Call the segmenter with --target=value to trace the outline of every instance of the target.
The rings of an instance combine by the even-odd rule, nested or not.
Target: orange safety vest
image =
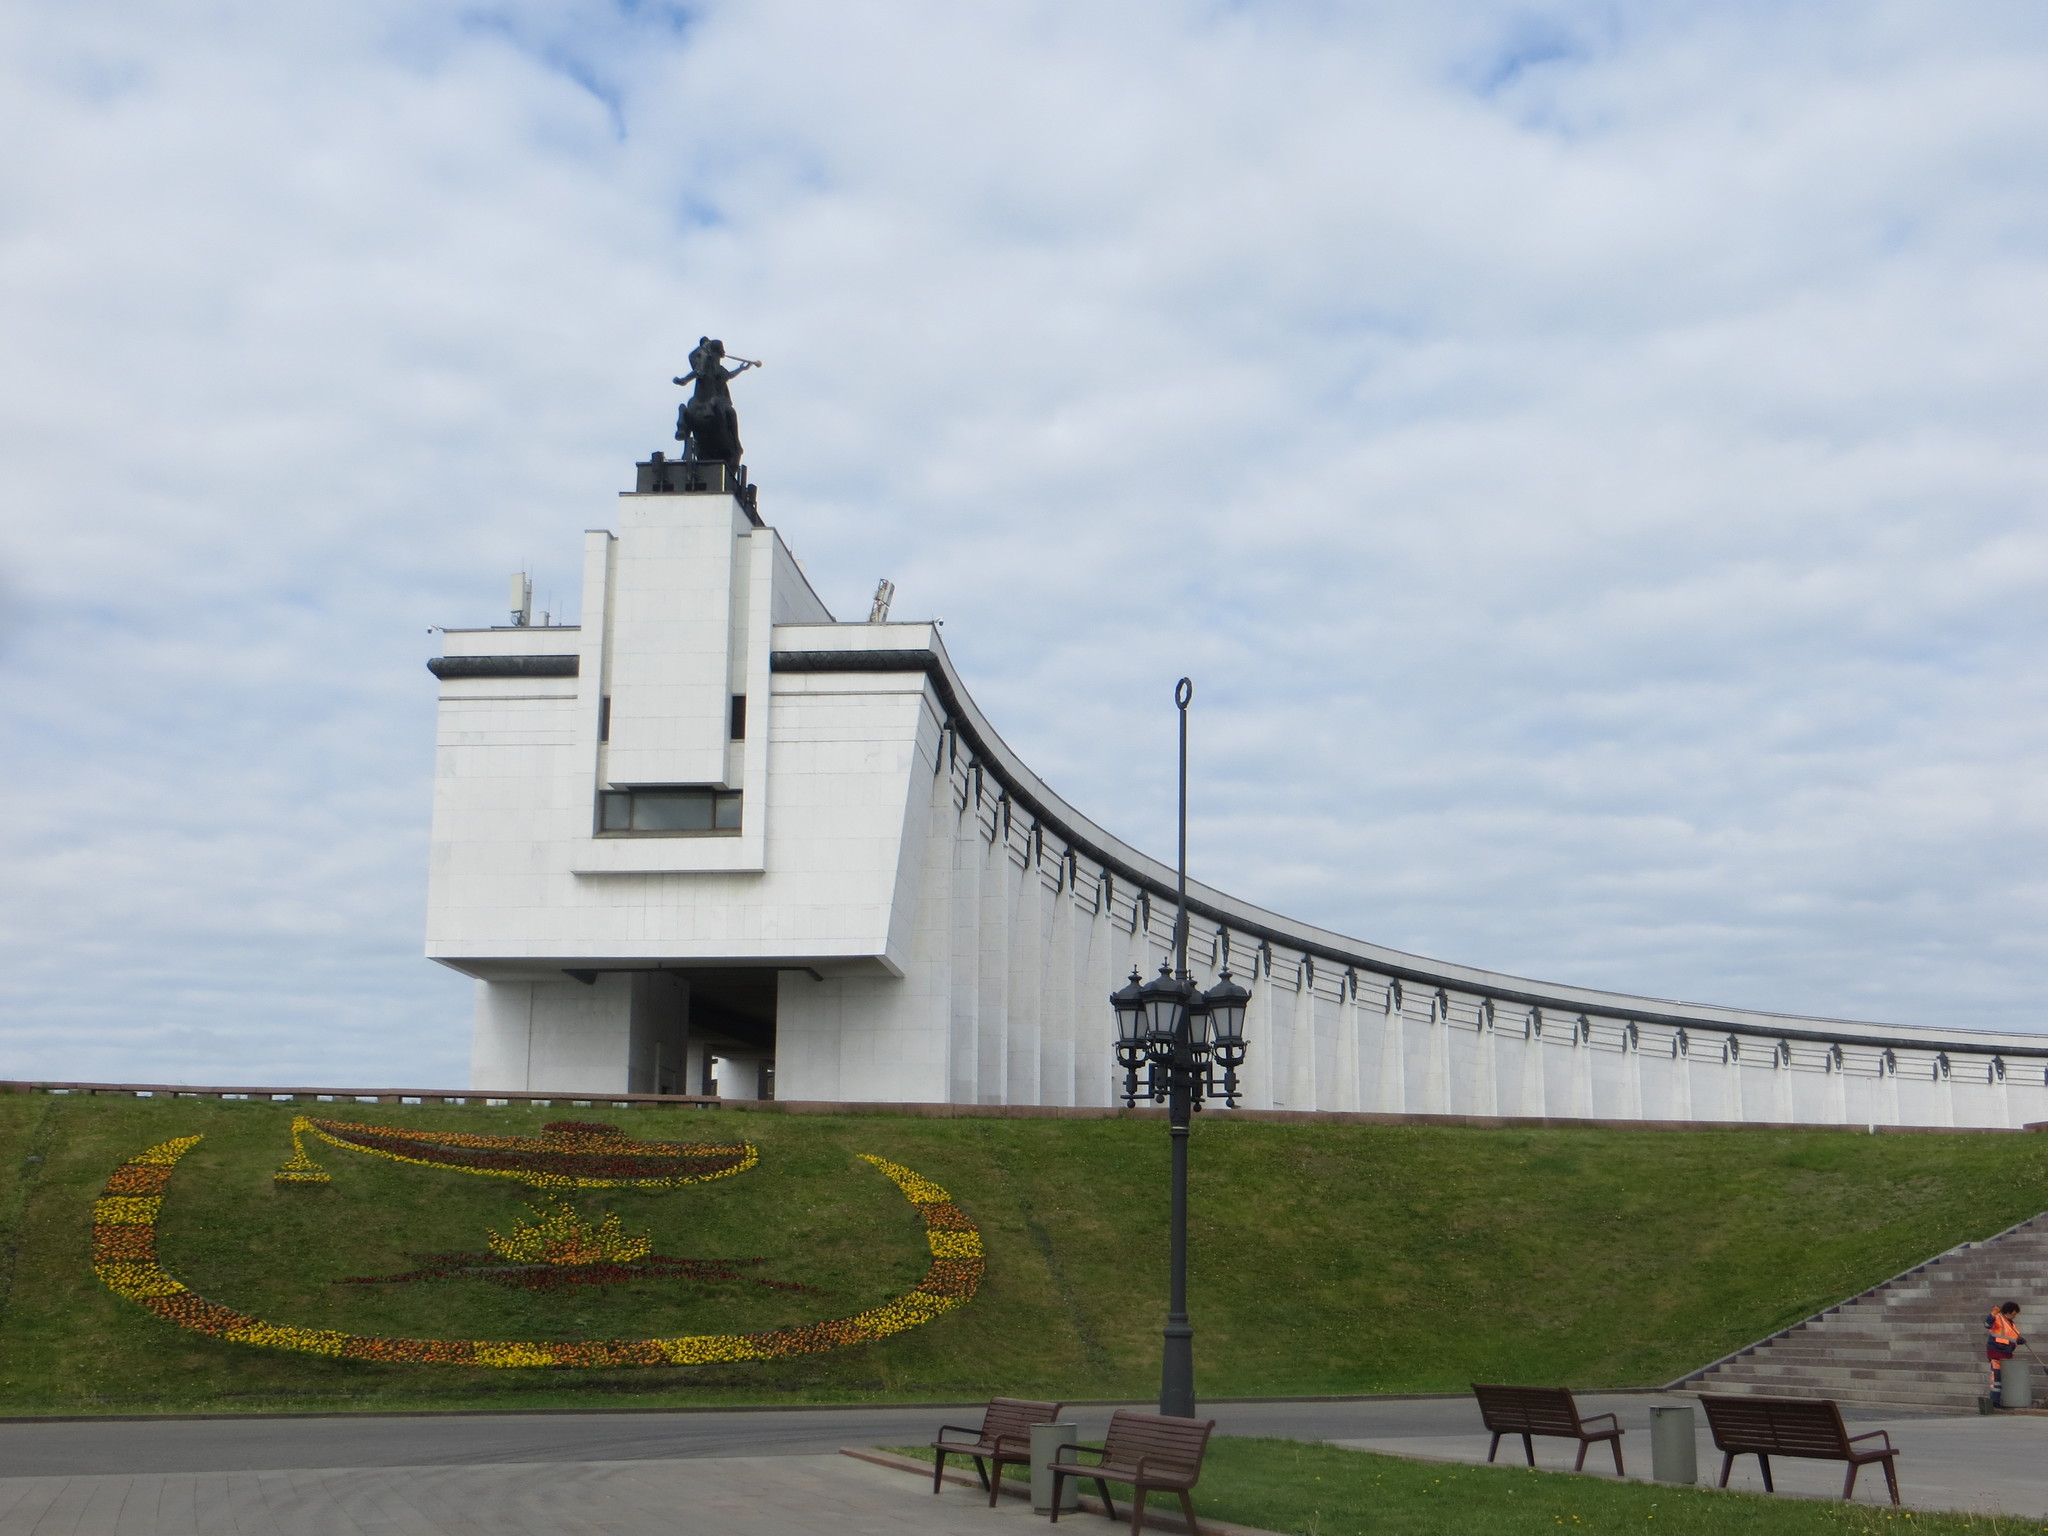
[[[2019,1344],[2024,1342],[2013,1320],[2003,1313],[1996,1311],[1986,1316],[1985,1325],[1990,1334],[1987,1340],[1987,1356],[1991,1358],[2012,1358]]]

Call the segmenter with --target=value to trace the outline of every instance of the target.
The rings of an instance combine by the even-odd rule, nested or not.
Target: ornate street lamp
[[[1124,1104],[1129,1108],[1140,1098],[1167,1104],[1171,1152],[1171,1240],[1169,1317],[1165,1328],[1160,1413],[1185,1417],[1195,1416],[1192,1333],[1186,1306],[1188,1141],[1193,1114],[1212,1097],[1234,1108],[1239,1094],[1236,1072],[1245,1059],[1244,1023],[1249,994],[1223,969],[1217,985],[1204,992],[1196,986],[1187,968],[1187,725],[1193,685],[1183,677],[1174,691],[1179,717],[1179,797],[1177,909],[1171,958],[1149,982],[1134,969],[1127,984],[1109,997],[1118,1032],[1114,1058],[1124,1073]]]

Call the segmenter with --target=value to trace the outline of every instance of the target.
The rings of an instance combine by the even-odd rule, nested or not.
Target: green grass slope
[[[760,1166],[732,1178],[660,1193],[580,1191],[585,1216],[615,1215],[670,1256],[761,1260],[750,1273],[810,1289],[772,1289],[743,1280],[647,1280],[562,1294],[519,1292],[474,1279],[371,1287],[334,1282],[407,1271],[412,1253],[475,1250],[519,1219],[533,1194],[517,1184],[317,1147],[331,1186],[278,1190],[269,1175],[289,1154],[290,1105],[9,1096],[0,1099],[0,1413],[27,1413],[967,1399],[997,1391],[1074,1399],[1148,1395],[1155,1387],[1164,1284],[1166,1136],[1157,1122],[957,1120],[509,1108],[319,1106],[318,1114],[362,1122],[510,1134],[565,1116],[610,1119],[637,1136],[755,1141]],[[1458,1390],[1474,1379],[1618,1386],[1661,1382],[1965,1239],[1979,1238],[2048,1207],[2048,1137],[1868,1136],[1837,1132],[1516,1131],[1233,1123],[1215,1115],[1194,1131],[1192,1291],[1201,1391],[1210,1396]],[[91,1204],[111,1168],[154,1142],[191,1133],[205,1138],[176,1169],[158,1225],[161,1262],[200,1295],[274,1323],[416,1337],[563,1341],[751,1331],[844,1317],[914,1286],[929,1260],[917,1213],[859,1154],[885,1156],[942,1183],[982,1230],[989,1268],[978,1299],[928,1325],[875,1344],[775,1361],[695,1367],[518,1370],[354,1362],[241,1345],[174,1328],[97,1284],[90,1262]]]

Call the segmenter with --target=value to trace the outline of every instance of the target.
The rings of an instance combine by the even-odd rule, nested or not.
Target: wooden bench
[[[1581,1419],[1571,1391],[1559,1388],[1472,1384],[1484,1423],[1493,1436],[1487,1460],[1493,1462],[1502,1438],[1512,1433],[1521,1437],[1529,1466],[1535,1466],[1532,1437],[1537,1435],[1573,1439],[1580,1443],[1574,1470],[1582,1470],[1590,1445],[1604,1441],[1610,1444],[1617,1475],[1623,1475],[1622,1430],[1612,1413]]]
[[[1131,1513],[1131,1536],[1139,1536],[1149,1490],[1177,1491],[1192,1536],[1200,1536],[1189,1492],[1198,1482],[1208,1440],[1216,1421],[1140,1413],[1120,1409],[1113,1415],[1104,1444],[1099,1449],[1072,1442],[1060,1445],[1049,1468],[1053,1475],[1052,1521],[1057,1523],[1066,1477],[1094,1479],[1110,1520],[1117,1518],[1107,1485],[1110,1480],[1132,1486],[1134,1497]],[[1090,1464],[1063,1457],[1066,1452],[1093,1452],[1099,1460]]]
[[[1719,1485],[1726,1488],[1735,1458],[1741,1454],[1757,1454],[1766,1490],[1774,1492],[1769,1456],[1847,1462],[1848,1468],[1842,1498],[1852,1498],[1860,1467],[1881,1461],[1893,1506],[1900,1503],[1894,1460],[1898,1453],[1883,1430],[1849,1437],[1837,1403],[1826,1400],[1793,1400],[1740,1396],[1701,1395],[1716,1447],[1725,1454]],[[1860,1441],[1882,1441],[1881,1445],[1858,1450]]]
[[[978,1429],[954,1425],[941,1425],[938,1438],[930,1443],[934,1453],[933,1494],[939,1493],[948,1454],[970,1455],[989,1497],[990,1508],[996,1505],[1004,1465],[1030,1465],[1030,1426],[1055,1421],[1064,1404],[1000,1398],[990,1400]],[[975,1437],[971,1440],[947,1439],[948,1433]]]

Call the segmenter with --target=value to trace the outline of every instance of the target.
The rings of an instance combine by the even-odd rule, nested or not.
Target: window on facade
[[[611,834],[657,834],[735,832],[741,829],[741,793],[737,791],[699,787],[661,787],[603,791],[599,798],[599,832]]]

